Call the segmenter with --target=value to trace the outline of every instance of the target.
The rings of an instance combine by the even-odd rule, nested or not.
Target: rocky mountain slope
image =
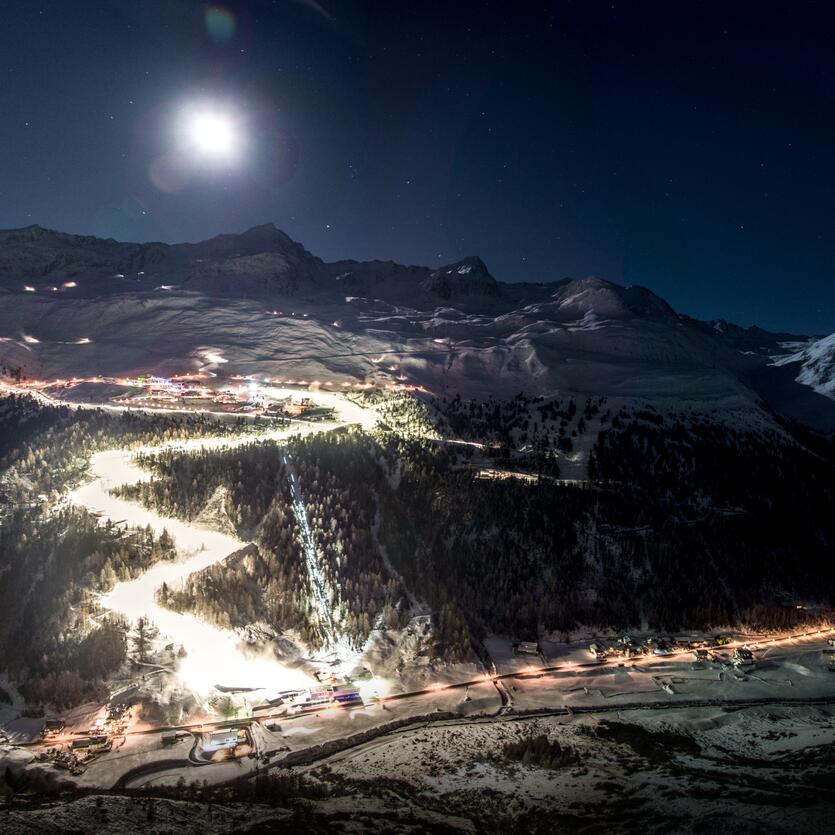
[[[472,257],[438,269],[379,261],[322,261],[269,223],[238,235],[221,235],[203,242],[170,245],[122,243],[32,227],[0,232],[0,360],[31,375],[46,377],[137,372],[171,373],[196,368],[308,381],[398,383],[420,385],[436,393],[459,392],[471,396],[563,393],[625,396],[655,400],[695,401],[710,408],[754,408],[761,400],[829,431],[835,430],[835,403],[820,395],[831,387],[833,365],[810,353],[787,356],[785,345],[805,346],[808,337],[741,328],[722,321],[700,322],[679,313],[645,287],[623,287],[597,278],[530,284],[497,282],[480,258]]]
[[[775,366],[799,366],[798,382],[811,387],[820,394],[835,399],[835,333],[821,339],[811,340],[804,344],[785,344],[788,349],[797,348],[788,355],[778,357],[775,361]]]

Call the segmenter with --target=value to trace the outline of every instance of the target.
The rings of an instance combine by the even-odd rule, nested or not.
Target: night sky
[[[824,334],[835,330],[835,16],[831,3],[677,2],[362,3],[313,0],[208,4],[183,0],[113,0],[109,2],[3,0],[0,26],[0,227],[43,226],[128,240],[197,240],[271,221],[322,258],[386,258],[435,266],[478,253],[500,280],[550,280],[591,275],[648,286],[684,313],[780,329]],[[170,165],[178,114],[193,101],[212,101],[236,113],[244,145],[237,160],[178,171]]]

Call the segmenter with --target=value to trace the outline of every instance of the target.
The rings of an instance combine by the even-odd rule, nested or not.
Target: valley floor
[[[277,831],[494,832],[523,829],[529,832],[578,831],[583,832],[825,832],[835,810],[832,788],[835,783],[835,706],[774,706],[735,710],[716,708],[635,711],[627,715],[540,717],[499,716],[486,721],[427,724],[377,739],[288,773],[301,778],[299,795],[270,801],[276,805],[222,801],[207,795],[189,800],[188,789],[169,799],[104,794],[30,805],[21,797],[1,811],[4,832],[122,832],[138,828],[144,831],[260,832]],[[508,746],[544,734],[566,754],[563,765],[508,758]]]

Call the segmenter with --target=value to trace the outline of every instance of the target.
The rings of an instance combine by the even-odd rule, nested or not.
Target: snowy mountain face
[[[783,343],[784,347],[792,352],[788,354],[776,357],[773,363],[777,366],[790,366],[797,371],[797,382],[810,387],[820,394],[835,400],[835,333],[821,339],[811,340],[804,344]]]
[[[222,235],[196,244],[122,243],[31,227],[0,232],[0,361],[38,377],[145,372],[172,373],[196,368],[221,369],[224,374],[266,374],[284,379],[415,384],[437,393],[459,392],[474,397],[561,393],[624,396],[671,402],[694,401],[711,408],[755,408],[763,398],[791,413],[801,400],[804,418],[835,405],[815,392],[832,390],[832,347],[808,354],[801,386],[770,362],[786,342],[807,342],[806,338],[738,327],[725,322],[701,322],[680,314],[645,287],[624,287],[596,278],[533,284],[504,283],[496,280],[476,256],[436,269],[379,261],[324,262],[271,224],[236,235]]]
[[[499,295],[499,286],[481,259],[476,256],[432,272],[422,283],[420,287],[429,293],[434,294],[446,300],[472,296],[495,297]]]

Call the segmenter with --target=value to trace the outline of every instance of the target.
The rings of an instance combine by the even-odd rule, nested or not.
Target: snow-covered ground
[[[799,364],[796,381],[812,388],[820,394],[835,399],[835,333],[823,338],[803,343],[793,343],[783,345],[789,353],[772,357],[772,364],[778,366]]]
[[[127,832],[156,832],[197,831],[209,833],[239,830],[268,821],[276,824],[292,815],[288,810],[267,806],[220,804],[209,805],[199,802],[164,799],[103,796],[86,796],[75,800],[63,799],[45,803],[34,809],[20,807],[3,811],[3,828],[5,833],[40,833],[95,832],[101,835],[123,835]]]
[[[833,801],[822,788],[829,773],[817,758],[835,741],[835,725],[832,708],[776,707],[728,712],[717,707],[684,711],[637,711],[628,715],[549,717],[518,719],[511,717],[414,728],[342,753],[304,769],[304,773],[335,787],[347,780],[354,795],[385,796],[386,788],[395,793],[399,803],[440,810],[471,823],[521,819],[560,822],[570,830],[592,826],[591,831],[633,831],[640,825],[652,831],[702,831],[693,824],[710,820],[717,831],[819,831],[833,811]],[[555,768],[510,761],[503,753],[507,744],[542,735],[574,753],[574,760]]]

